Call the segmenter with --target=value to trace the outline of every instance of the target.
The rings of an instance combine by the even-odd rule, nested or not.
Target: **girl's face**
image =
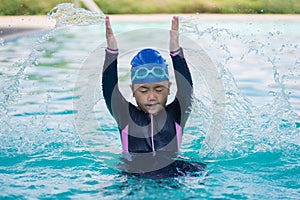
[[[151,114],[156,114],[164,108],[166,104],[168,96],[170,93],[170,87],[171,83],[168,81],[162,81],[162,82],[143,84],[135,84],[131,86],[132,91],[138,105],[144,112]]]

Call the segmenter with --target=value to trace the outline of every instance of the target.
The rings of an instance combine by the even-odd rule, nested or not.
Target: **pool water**
[[[207,163],[207,171],[198,177],[180,177],[164,179],[153,179],[124,175],[117,167],[121,153],[121,144],[116,124],[105,107],[99,82],[103,57],[94,57],[104,52],[105,40],[103,19],[96,14],[79,12],[83,17],[88,16],[90,26],[77,21],[66,21],[54,30],[3,42],[0,57],[1,65],[0,78],[0,116],[0,197],[10,199],[153,199],[157,198],[166,199],[299,199],[300,195],[300,103],[300,28],[300,20],[285,21],[267,20],[259,21],[235,20],[215,20],[207,21],[201,20],[201,15],[190,18],[181,19],[181,35],[191,39],[200,47],[199,51],[209,58],[208,66],[216,70],[215,83],[223,83],[216,90],[223,92],[224,101],[220,102],[215,97],[212,82],[206,77],[201,64],[188,59],[195,86],[195,99],[192,112],[184,132],[183,144],[180,154],[189,160]],[[157,30],[168,31],[170,22],[144,22],[113,22],[113,28],[116,34],[130,36],[133,31]],[[125,96],[131,100],[129,88],[129,60],[136,49],[127,49],[129,52],[120,53],[120,82]],[[129,41],[121,40],[124,50],[135,43],[142,46],[145,38],[134,35]],[[85,72],[91,58],[96,64],[97,78]],[[207,136],[213,125],[221,128],[208,141]],[[221,115],[214,115],[213,108],[218,107],[217,103],[221,103]],[[82,103],[78,103],[82,98],[91,97]],[[161,50],[167,57],[167,50]],[[188,47],[185,55],[189,56]],[[61,20],[67,16],[60,16]]]

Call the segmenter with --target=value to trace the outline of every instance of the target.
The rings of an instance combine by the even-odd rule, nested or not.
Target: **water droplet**
[[[274,91],[269,91],[269,95],[272,96],[276,96],[276,92]]]
[[[0,45],[3,46],[5,45],[5,40],[2,38],[0,38]]]

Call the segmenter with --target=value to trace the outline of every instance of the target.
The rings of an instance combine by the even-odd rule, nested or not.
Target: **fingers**
[[[116,39],[113,33],[112,26],[111,28],[110,20],[108,16],[107,15],[105,19],[106,31],[106,36],[107,48],[108,48],[112,50],[117,50],[118,48]]]
[[[170,32],[170,41],[169,46],[170,52],[172,52],[176,51],[180,48],[179,45],[179,33],[178,31],[179,27],[179,23],[178,16],[173,16],[171,29]]]
[[[179,27],[179,20],[178,16],[173,16],[172,23],[172,25],[171,30],[178,31]]]
[[[106,16],[105,20],[106,28],[106,34],[107,36],[113,34],[110,22],[109,16]]]

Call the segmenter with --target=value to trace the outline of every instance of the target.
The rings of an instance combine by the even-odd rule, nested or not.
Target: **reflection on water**
[[[86,59],[100,44],[105,44],[104,29],[102,15],[67,7],[60,13],[54,17],[60,20],[60,27],[47,33],[6,42],[1,48],[0,93],[0,160],[2,196],[19,197],[29,196],[33,198],[48,197],[52,198],[83,197],[90,198],[107,196],[111,198],[147,196],[154,196],[158,193],[171,197],[240,198],[266,198],[266,193],[270,199],[281,197],[292,198],[299,197],[299,143],[300,125],[299,112],[300,86],[299,29],[299,21],[209,21],[201,21],[201,16],[188,19],[181,19],[181,34],[195,40],[213,61],[219,73],[219,79],[223,82],[226,99],[222,133],[213,149],[207,147],[204,141],[207,131],[212,123],[212,98],[209,92],[210,87],[196,65],[191,66],[195,89],[195,102],[193,111],[186,127],[182,149],[182,155],[192,160],[207,161],[210,174],[208,179],[202,186],[203,178],[195,179],[185,177],[172,180],[157,181],[123,176],[116,167],[121,150],[116,124],[106,110],[100,91],[95,94],[95,100],[89,102],[94,108],[93,112],[98,124],[91,133],[78,133],[74,121],[77,111],[73,105],[74,100],[83,98],[75,92],[90,86],[86,85],[75,87],[78,73]],[[116,33],[141,29],[147,27],[169,29],[169,22],[146,22],[142,23],[126,22],[117,22],[112,25]],[[102,151],[92,154],[84,148],[89,145],[81,142],[84,134],[95,136],[101,135],[101,141],[91,141],[91,145],[97,145]],[[127,73],[130,56],[123,55],[120,64],[121,83],[126,87],[129,79]],[[65,14],[76,12],[80,17],[78,23],[74,17],[67,21]],[[82,19],[89,19],[90,26],[82,26]],[[134,38],[135,41],[142,43],[145,38]],[[100,66],[103,58],[99,58]]]

